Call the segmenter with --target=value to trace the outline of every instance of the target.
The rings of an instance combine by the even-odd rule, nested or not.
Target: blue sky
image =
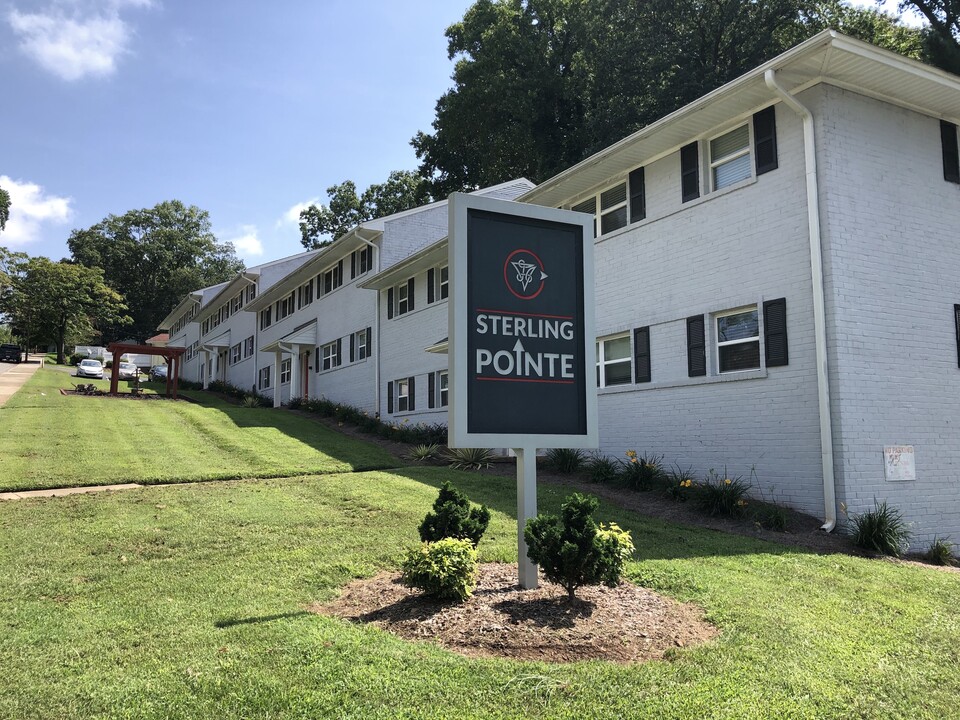
[[[417,162],[409,141],[418,129],[429,130],[437,98],[451,85],[444,30],[465,13],[469,0],[344,1],[338,0],[262,2],[190,0],[0,0],[0,76],[3,80],[0,120],[0,185],[12,193],[13,210],[0,244],[35,255],[67,256],[66,240],[72,229],[88,227],[107,216],[174,198],[209,211],[217,237],[232,241],[248,265],[301,251],[295,209],[302,203],[326,198],[326,187],[351,178],[362,188],[385,179],[393,169],[415,169]]]
[[[14,206],[0,245],[56,259],[68,255],[66,240],[72,229],[89,227],[106,217],[174,198],[209,211],[217,238],[233,242],[248,266],[301,251],[296,215],[305,204],[325,200],[328,186],[352,178],[360,188],[384,180],[392,169],[414,169],[418,163],[408,141],[419,130],[429,130],[437,98],[451,85],[452,63],[446,59],[445,28],[462,17],[471,0],[281,0],[277,2],[190,0],[0,0],[0,186],[10,191]]]

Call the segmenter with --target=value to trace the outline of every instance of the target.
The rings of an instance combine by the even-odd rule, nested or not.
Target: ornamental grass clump
[[[905,522],[899,510],[889,506],[885,500],[881,503],[874,499],[874,509],[860,513],[847,513],[845,506],[840,506],[852,523],[851,538],[855,545],[864,549],[895,557],[899,557],[908,547],[911,534],[909,524]]]
[[[440,445],[435,443],[430,444],[420,444],[413,447],[408,454],[409,458],[415,461],[422,462],[430,460],[434,460],[438,458],[440,450]]]
[[[545,463],[551,468],[557,472],[563,474],[571,474],[581,469],[588,458],[582,449],[559,448],[555,448],[548,451],[545,457]]]
[[[598,526],[591,515],[599,505],[597,498],[574,493],[562,504],[560,516],[541,514],[527,521],[524,533],[530,560],[540,566],[548,580],[561,586],[567,591],[569,602],[574,601],[576,590],[582,586],[604,584],[611,587],[617,586],[627,560],[631,557],[634,547],[629,531],[624,531],[614,523]]]
[[[477,546],[490,521],[490,511],[486,506],[472,507],[466,495],[452,486],[449,482],[444,482],[433,505],[433,512],[428,513],[419,527],[420,539],[425,542],[434,542],[446,538],[452,538],[469,540],[473,547]]]
[[[667,474],[667,480],[666,491],[669,497],[678,502],[685,502],[693,491],[694,480],[693,475],[691,470],[684,470],[677,465],[674,470]]]
[[[489,467],[495,456],[493,452],[489,449],[483,448],[449,448],[447,451],[447,458],[452,468],[465,470],[470,469],[480,470]]]
[[[954,544],[947,538],[936,537],[924,555],[926,561],[936,565],[945,566],[954,566],[958,563],[953,552]]]
[[[452,538],[446,538],[433,542],[423,543],[420,547],[409,550],[402,563],[402,581],[406,586],[420,589],[426,594],[442,600],[464,601],[471,595],[476,586],[477,580],[478,556],[474,545],[468,540]]]
[[[748,482],[743,480],[741,476],[729,477],[724,469],[723,476],[711,469],[705,481],[697,486],[698,504],[701,509],[712,516],[723,515],[735,517],[739,517],[743,515],[747,506],[747,497],[750,486]]]
[[[633,450],[626,451],[627,461],[620,463],[620,477],[623,483],[630,489],[642,491],[648,491],[663,484],[666,478],[662,463],[663,455],[639,455]]]
[[[593,455],[587,462],[587,468],[591,482],[602,484],[608,484],[613,482],[617,479],[619,472],[617,462],[605,456],[599,455]]]

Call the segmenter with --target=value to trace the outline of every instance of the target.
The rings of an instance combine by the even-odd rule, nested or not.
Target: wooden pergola
[[[178,398],[178,381],[180,370],[181,358],[187,349],[182,347],[161,347],[149,345],[143,345],[120,343],[111,343],[107,349],[114,358],[114,366],[111,372],[110,395],[118,395],[119,374],[117,370],[120,361],[120,357],[124,354],[144,354],[160,356],[167,360],[168,369],[166,383],[165,395],[169,397]]]

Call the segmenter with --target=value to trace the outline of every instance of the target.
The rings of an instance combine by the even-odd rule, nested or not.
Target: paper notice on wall
[[[916,477],[914,446],[886,446],[883,451],[884,459],[885,481],[890,482],[899,482],[914,481]]]

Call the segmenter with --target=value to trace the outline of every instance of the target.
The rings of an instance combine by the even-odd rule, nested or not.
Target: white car
[[[77,366],[76,377],[83,377],[96,378],[103,379],[103,366],[100,361],[92,359],[83,359]]]
[[[135,364],[126,362],[120,362],[117,370],[119,379],[136,379],[139,374],[139,369]]]

